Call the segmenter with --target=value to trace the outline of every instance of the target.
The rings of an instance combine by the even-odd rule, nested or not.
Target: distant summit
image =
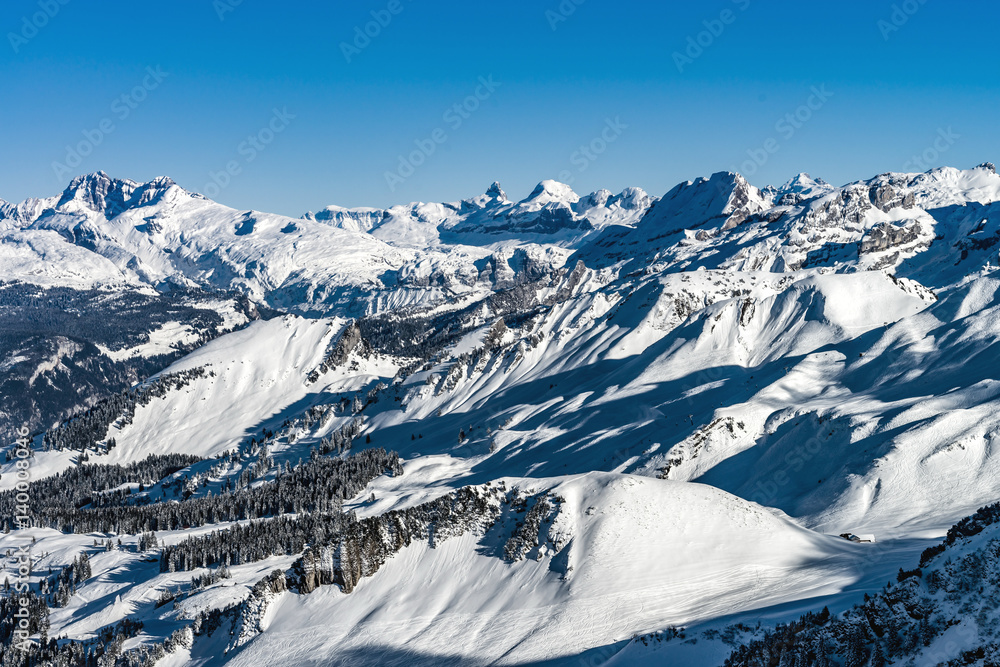
[[[770,196],[776,205],[794,205],[808,199],[827,194],[835,190],[834,186],[819,178],[815,179],[808,174],[803,172],[792,178],[779,188],[769,187],[763,190],[764,194]]]
[[[157,201],[171,188],[177,187],[173,180],[167,177],[158,177],[147,183],[138,183],[133,180],[112,178],[102,170],[94,173],[74,178],[56,203],[56,208],[64,207],[74,201],[95,212],[102,213],[107,219],[111,219],[123,212],[132,208],[148,205]]]
[[[507,195],[501,187],[498,181],[494,181],[486,192],[487,196],[500,201],[507,201]]]

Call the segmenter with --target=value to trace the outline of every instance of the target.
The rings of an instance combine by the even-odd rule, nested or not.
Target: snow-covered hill
[[[0,207],[0,261],[10,268],[4,338],[21,342],[45,320],[45,335],[32,347],[12,344],[2,372],[27,382],[29,397],[41,381],[82,378],[74,403],[57,393],[43,405],[32,463],[34,535],[34,589],[48,601],[52,656],[119,624],[91,645],[125,650],[119,661],[162,657],[160,664],[659,664],[666,652],[682,664],[721,664],[741,643],[760,640],[765,627],[828,606],[834,617],[862,601],[964,517],[1000,498],[1000,347],[1000,176],[986,163],[973,169],[885,175],[839,187],[801,173],[783,186],[758,189],[736,174],[722,173],[681,184],[656,199],[637,189],[581,195],[550,180],[515,202],[495,183],[482,195],[452,204],[415,203],[383,210],[330,208],[296,219],[221,206],[162,177],[144,185],[97,174],[76,179],[61,196]],[[47,299],[138,323],[106,340],[36,304]],[[129,390],[91,387],[103,365],[158,358]],[[92,573],[71,568],[64,593],[44,581],[87,552]],[[16,492],[18,465],[13,455],[0,466],[0,489]],[[0,536],[0,549],[17,549],[25,530]],[[29,292],[39,316],[17,320]],[[875,544],[851,544],[842,534],[875,535]],[[336,490],[318,472],[339,466]]]

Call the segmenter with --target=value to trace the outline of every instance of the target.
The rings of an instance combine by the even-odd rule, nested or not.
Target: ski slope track
[[[78,178],[60,195],[0,206],[3,429],[34,413],[27,526],[5,517],[0,552],[14,552],[32,536],[30,587],[42,602],[31,625],[32,650],[44,664],[83,664],[90,653],[109,665],[608,665],[991,664],[1000,614],[993,600],[997,510],[976,510],[1000,501],[1000,178],[987,163],[971,169],[887,174],[839,187],[802,173],[780,186],[755,187],[738,174],[721,173],[680,184],[656,198],[636,188],[579,195],[566,185],[547,180],[516,202],[497,184],[462,202],[406,204],[386,209],[331,207],[296,218],[227,208],[161,177],[143,184],[98,173]],[[15,511],[19,448],[10,436],[0,463],[0,502]],[[107,331],[93,332],[94,315],[108,320]],[[17,578],[16,561],[6,561],[6,578]]]

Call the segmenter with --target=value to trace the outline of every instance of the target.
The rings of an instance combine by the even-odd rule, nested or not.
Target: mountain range
[[[1000,175],[986,162],[971,169],[941,168],[918,174],[889,173],[837,187],[803,173],[780,186],[757,187],[728,171],[679,184],[658,197],[636,188],[580,194],[548,179],[516,202],[495,182],[483,194],[457,202],[351,209],[333,206],[295,218],[223,206],[164,177],[141,183],[97,173],[75,178],[60,196],[0,204],[0,433],[6,446],[0,473],[0,502],[16,508],[18,491],[29,495],[30,522],[7,520],[0,550],[16,552],[30,535],[33,664],[172,665],[774,665],[994,664],[1000,658],[997,543],[1000,491]],[[0,620],[0,665],[24,664],[12,623]],[[30,486],[19,490],[17,431],[31,432]]]

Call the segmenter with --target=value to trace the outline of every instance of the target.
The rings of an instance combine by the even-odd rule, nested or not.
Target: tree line
[[[125,485],[140,484],[151,485],[202,460],[198,457],[179,454],[153,455],[141,461],[124,465],[110,464],[88,464],[69,468],[57,474],[31,483],[28,492],[34,509],[70,511],[91,504],[98,506],[122,504],[131,499],[131,494],[119,489]],[[0,491],[0,513],[5,517],[11,517],[15,515],[17,490]]]
[[[163,398],[169,391],[182,389],[197,378],[215,374],[206,371],[205,366],[193,369],[163,375],[149,382],[130,388],[98,401],[95,405],[54,428],[47,430],[43,437],[43,446],[46,451],[71,449],[81,451],[92,448],[105,439],[112,424],[118,423],[119,427],[131,424],[137,407],[145,406],[155,398]],[[109,449],[115,445],[113,439],[106,444]]]
[[[36,512],[36,520],[39,525],[67,532],[86,533],[95,532],[133,534],[194,527],[223,522],[240,521],[284,514],[339,513],[343,501],[357,495],[375,478],[385,473],[400,474],[402,470],[398,454],[379,448],[364,451],[343,459],[317,456],[291,469],[282,469],[276,479],[253,487],[246,487],[203,498],[192,498],[178,502],[159,502],[154,504],[89,508],[45,507]]]

